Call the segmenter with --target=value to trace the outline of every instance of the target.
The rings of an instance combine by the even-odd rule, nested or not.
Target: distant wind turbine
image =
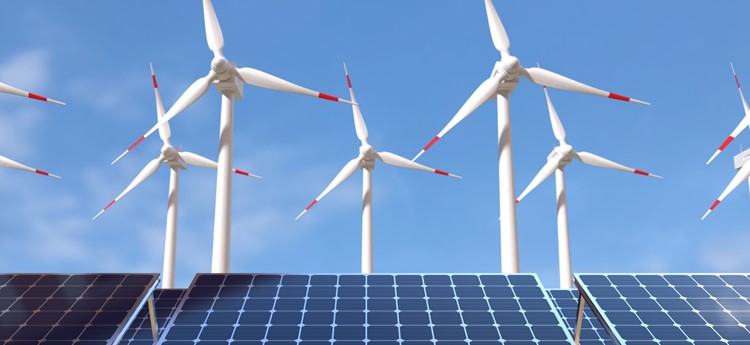
[[[204,24],[208,46],[214,55],[209,72],[206,76],[198,79],[185,91],[168,111],[163,118],[116,159],[113,164],[159,128],[183,111],[206,93],[210,85],[214,84],[222,96],[219,155],[217,176],[213,250],[212,257],[212,273],[229,273],[231,226],[231,171],[232,162],[234,103],[235,98],[242,98],[243,82],[258,87],[310,96],[338,102],[351,103],[345,100],[299,86],[265,72],[252,68],[238,68],[223,55],[224,38],[211,0],[203,0]]]
[[[65,103],[48,98],[26,91],[19,89],[3,83],[0,83],[0,93],[4,93],[33,99],[57,104],[61,105],[65,105]],[[2,156],[0,156],[0,166],[5,167],[27,171],[60,179],[62,177],[44,171],[27,166]]]
[[[734,161],[735,169],[739,170],[715,202],[711,206],[706,213],[702,216],[701,220],[703,220],[722,202],[725,197],[740,185],[743,181],[748,180],[750,183],[750,150],[746,150],[735,156]]]
[[[362,234],[362,258],[361,267],[362,273],[372,273],[373,269],[372,238],[372,181],[371,174],[377,159],[381,160],[383,163],[400,167],[425,171],[456,178],[461,177],[416,163],[412,163],[407,159],[389,152],[377,152],[368,142],[368,131],[362,114],[356,100],[348,72],[344,66],[351,99],[356,104],[352,104],[353,115],[356,134],[361,143],[358,156],[347,163],[323,192],[308,205],[296,218],[297,220],[308,211],[326,195],[360,168],[363,174]]]
[[[742,102],[745,115],[741,121],[710,158],[706,163],[708,165],[725,149],[744,128],[750,126],[750,108],[744,98],[737,75],[734,68],[732,63],[730,63],[734,77],[740,96]]]
[[[113,200],[96,215],[93,219],[97,218],[111,207],[121,198],[157,171],[163,162],[170,168],[170,178],[168,204],[167,212],[166,233],[162,288],[174,288],[175,264],[178,203],[179,170],[187,170],[187,165],[191,165],[208,168],[217,169],[217,163],[199,155],[190,152],[180,151],[170,143],[171,133],[169,122],[160,125],[158,131],[163,143],[160,155],[148,163],[130,184]],[[157,119],[164,119],[165,112],[154,71],[151,66],[152,78],[156,101]],[[231,170],[236,173],[257,178],[261,177],[236,169]]]
[[[524,68],[518,59],[509,52],[510,44],[509,39],[491,0],[484,0],[492,39],[496,49],[500,52],[501,60],[496,62],[490,77],[479,86],[444,128],[423,149],[412,161],[417,159],[455,126],[491,98],[496,97],[498,104],[498,155],[501,231],[501,268],[504,273],[519,273],[519,265],[515,202],[515,190],[514,183],[509,98],[519,81],[520,77],[524,77],[537,84],[554,88],[604,97],[623,101],[649,105],[648,103],[591,87],[555,73],[539,68]]]
[[[585,164],[605,168],[623,171],[657,178],[661,177],[644,171],[633,169],[587,152],[576,152],[571,145],[567,144],[565,131],[545,87],[544,89],[553,131],[555,136],[559,143],[547,157],[547,162],[521,194],[516,202],[520,202],[524,197],[548,178],[554,171],[556,178],[558,241],[560,279],[560,287],[566,289],[572,288],[572,273],[570,252],[566,194],[564,174],[564,168],[575,158]]]

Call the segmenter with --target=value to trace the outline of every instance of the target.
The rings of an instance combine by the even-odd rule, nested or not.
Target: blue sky
[[[626,6],[600,2],[494,1],[511,41],[511,51],[526,67],[540,66],[591,85],[653,103],[648,107],[552,89],[551,96],[567,132],[567,141],[575,148],[666,177],[659,180],[572,163],[566,170],[573,265],[574,272],[746,272],[750,266],[747,226],[748,188],[744,183],[704,221],[698,220],[734,175],[732,157],[750,145],[750,134],[743,133],[708,167],[704,163],[744,116],[729,65],[733,60],[741,81],[750,82],[750,49],[743,43],[750,4],[738,1],[716,3],[639,1]],[[211,53],[206,46],[200,1],[40,1],[5,0],[0,15],[0,28],[5,32],[0,53],[0,81],[69,103],[62,107],[5,95],[0,98],[0,155],[64,176],[59,181],[10,169],[0,169],[0,272],[161,272],[169,170],[164,167],[98,219],[90,221],[158,153],[162,142],[154,135],[113,167],[108,163],[156,122],[148,63],[154,63],[165,104],[171,105],[192,82],[208,72]],[[304,86],[335,95],[348,96],[341,62],[347,63],[374,148],[411,158],[438,133],[473,91],[487,77],[499,56],[492,44],[482,1],[394,2],[276,0],[247,2],[214,0],[225,38],[225,55],[240,66],[258,68]],[[246,86],[244,99],[235,106],[235,167],[261,175],[265,179],[234,178],[232,272],[358,272],[360,268],[361,172],[354,175],[297,222],[294,218],[358,152],[350,106]],[[420,159],[420,163],[464,176],[461,180],[379,164],[373,173],[375,272],[500,272],[498,205],[496,103],[492,100],[462,122]],[[215,171],[192,167],[181,174],[176,285],[185,287],[196,273],[210,271],[215,185]],[[517,207],[521,271],[538,273],[547,287],[557,287],[557,246],[554,183],[550,178]],[[516,187],[519,194],[537,172],[556,143],[550,126],[542,88],[523,80],[511,98]],[[213,159],[217,157],[220,98],[214,88],[172,122],[172,144]]]

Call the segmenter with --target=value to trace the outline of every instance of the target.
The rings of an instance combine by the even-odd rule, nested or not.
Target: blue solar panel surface
[[[580,291],[587,295],[606,321],[611,327],[617,341],[622,344],[653,344],[657,343],[670,344],[703,345],[750,344],[750,333],[747,328],[750,323],[750,304],[747,299],[750,294],[750,277],[742,274],[576,274],[576,284]]]
[[[578,290],[572,289],[548,289],[547,291],[554,304],[564,321],[572,337],[574,333],[577,319],[577,315],[579,294]],[[580,340],[580,345],[613,345],[611,339],[604,328],[588,306],[589,305],[585,305],[584,312],[584,318],[582,322],[582,330]]]
[[[57,345],[69,344],[90,345],[100,345],[111,344],[119,338],[138,308],[151,291],[157,280],[158,274],[79,274],[75,275],[57,274],[0,274],[0,339],[5,340],[4,344],[30,345],[34,344]]]
[[[570,344],[572,340],[535,275],[414,274],[340,275],[329,274],[311,275],[207,275],[197,275],[160,341],[165,345],[210,344],[215,344],[318,345],[329,344],[412,345],[509,344],[513,345],[530,344],[554,345]]]
[[[156,289],[153,293],[158,334],[161,335],[168,322],[173,316],[186,290],[184,289]],[[122,345],[153,345],[153,338],[148,307],[144,306],[139,313],[124,335],[120,343]]]

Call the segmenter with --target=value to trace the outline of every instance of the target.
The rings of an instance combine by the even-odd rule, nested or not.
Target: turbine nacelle
[[[187,168],[187,164],[181,156],[178,150],[170,145],[166,144],[161,147],[161,156],[163,157],[163,161],[169,166],[173,169],[186,170]]]
[[[547,162],[555,159],[559,162],[558,164],[558,168],[563,168],[569,164],[572,160],[575,154],[575,153],[571,145],[564,144],[554,148],[547,158]]]
[[[211,64],[211,70],[217,74],[220,75],[225,74],[229,69],[231,65],[230,63],[225,57],[221,56],[217,56],[212,59]]]

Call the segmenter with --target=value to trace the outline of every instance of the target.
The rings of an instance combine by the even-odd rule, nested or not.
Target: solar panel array
[[[197,275],[177,311],[165,330],[160,343],[166,345],[189,344],[214,341],[224,344],[309,345],[339,344],[407,345],[512,344],[570,345],[571,338],[535,275],[528,274],[506,275],[443,274],[351,275],[211,275]]]
[[[750,293],[750,277],[742,274],[576,274],[576,284],[580,291],[586,295],[602,316],[605,325],[610,328],[616,341],[621,344],[670,344],[703,345],[750,344],[750,304],[748,300]]]
[[[74,344],[88,345],[112,344],[120,337],[129,321],[150,293],[157,280],[158,274],[81,274],[77,275],[55,274],[0,274],[0,339],[6,340],[0,344]]]
[[[156,321],[159,335],[161,335],[168,322],[173,316],[186,291],[185,289],[157,289],[153,292],[154,300]],[[153,338],[148,307],[143,307],[124,335],[120,343],[122,345],[153,345]]]
[[[547,291],[559,314],[563,319],[571,335],[574,336],[577,318],[579,295],[578,290],[572,289],[548,289]],[[581,330],[580,345],[613,345],[612,340],[600,322],[596,317],[589,307],[585,305]]]

